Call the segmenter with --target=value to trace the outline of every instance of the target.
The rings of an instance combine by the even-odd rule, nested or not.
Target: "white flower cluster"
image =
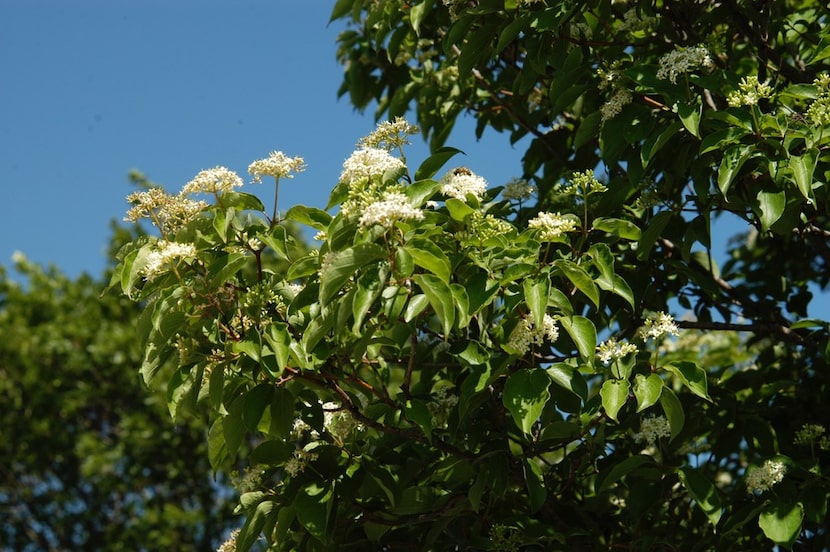
[[[166,271],[171,262],[179,258],[194,257],[196,254],[196,248],[194,244],[165,241],[160,241],[157,246],[157,249],[148,254],[146,263],[143,269],[143,273],[146,279],[151,279],[156,275]]]
[[[543,241],[554,241],[562,235],[568,232],[574,231],[578,226],[576,218],[571,216],[561,215],[560,213],[540,212],[537,216],[528,222],[528,228],[539,229],[539,239]]]
[[[467,200],[467,195],[470,194],[478,200],[481,200],[487,188],[487,183],[485,179],[475,174],[465,167],[459,167],[448,172],[441,180],[441,192],[446,196],[465,201]]]
[[[618,343],[615,338],[609,338],[609,339],[601,343],[597,348],[599,358],[603,364],[607,365],[613,360],[621,359],[622,358],[629,354],[635,354],[638,352],[638,348],[633,343]]]
[[[441,387],[432,396],[434,401],[427,403],[427,407],[431,414],[431,423],[433,428],[442,428],[446,427],[449,416],[453,408],[457,405],[459,399],[457,395],[447,394],[449,387]]]
[[[823,73],[816,78],[813,83],[819,90],[819,96],[811,103],[806,112],[806,115],[815,126],[820,126],[830,125],[830,75]]]
[[[403,146],[409,144],[408,137],[419,133],[418,127],[411,124],[402,117],[398,117],[393,121],[385,121],[378,124],[375,130],[367,136],[361,139],[358,143],[358,148],[378,148],[390,151]]]
[[[769,490],[775,485],[783,480],[786,471],[786,467],[783,462],[777,460],[767,459],[762,466],[749,469],[745,477],[745,481],[748,494],[759,494]]]
[[[644,340],[649,338],[658,339],[667,335],[679,336],[679,330],[672,316],[663,312],[659,312],[651,315],[645,320],[643,328],[640,329],[640,333]]]
[[[293,178],[292,172],[302,172],[306,167],[302,157],[289,157],[280,151],[275,151],[270,153],[268,158],[258,160],[251,163],[248,168],[248,172],[253,176],[253,183],[260,183],[263,176],[272,176],[278,180],[283,177],[288,178]]]
[[[804,424],[801,429],[797,432],[794,440],[794,444],[810,444],[819,441],[826,430],[824,426],[819,424]]]
[[[152,188],[145,191],[133,193],[127,196],[127,201],[134,204],[128,211],[124,220],[130,222],[137,222],[143,218],[150,218],[159,228],[164,235],[173,233],[195,217],[208,206],[206,202],[193,200],[182,195],[169,195],[161,188]]]
[[[516,201],[521,202],[530,199],[537,191],[536,187],[525,180],[524,179],[514,178],[506,184],[502,193],[503,198],[508,201]]]
[[[333,402],[327,402],[322,405],[324,413],[324,429],[341,443],[354,431],[362,431],[365,427],[353,417],[350,412],[337,403]]]
[[[489,214],[484,214],[480,211],[474,211],[465,221],[466,229],[455,233],[456,238],[463,246],[480,246],[487,240],[493,237],[509,234],[515,230],[515,227],[509,222]]]
[[[423,219],[424,215],[422,210],[411,206],[408,199],[405,194],[397,192],[386,192],[382,200],[370,204],[364,207],[363,213],[359,221],[359,228],[365,228],[377,224],[390,228],[397,220],[419,220]]]
[[[640,432],[634,434],[635,441],[641,443],[646,443],[651,446],[655,445],[658,439],[662,437],[671,437],[671,431],[670,425],[666,417],[662,416],[652,416],[644,418],[641,422],[640,427]]]
[[[750,106],[757,105],[760,99],[772,97],[772,88],[767,81],[760,83],[756,74],[742,78],[739,84],[739,91],[733,91],[727,97],[727,102],[730,107]]]
[[[344,162],[342,171],[340,177],[340,182],[348,183],[352,183],[363,180],[369,179],[374,176],[382,176],[386,171],[406,168],[405,164],[399,159],[391,155],[388,151],[383,149],[366,147],[357,150]]]
[[[287,473],[292,477],[295,477],[304,471],[308,464],[318,458],[318,454],[302,449],[295,449],[295,450],[291,458],[285,463],[284,468]]]
[[[217,550],[217,552],[236,552],[237,548],[237,542],[241,529],[236,529],[231,532],[228,538]]]
[[[554,319],[549,315],[545,313],[542,328],[536,328],[530,318],[523,318],[516,327],[511,334],[508,342],[508,346],[518,351],[520,355],[523,355],[529,350],[531,345],[540,345],[544,342],[545,338],[552,342],[557,341],[559,334],[559,329]]]
[[[221,166],[218,166],[214,168],[200,171],[191,181],[186,184],[182,190],[182,194],[214,193],[214,194],[230,192],[234,188],[243,186],[243,180],[233,171]]]
[[[696,68],[701,67],[705,69],[710,69],[715,66],[707,48],[701,45],[697,45],[689,48],[681,48],[668,53],[661,57],[657,74],[657,78],[664,80],[668,79],[671,83],[675,84],[679,75],[687,73]]]
[[[657,18],[652,16],[642,17],[636,8],[631,8],[624,14],[622,23],[618,27],[618,31],[633,33],[645,30],[649,28],[657,23]]]
[[[631,92],[626,89],[621,88],[616,90],[614,94],[600,107],[601,116],[601,120],[603,123],[616,117],[622,110],[624,106],[631,103],[633,99]]]

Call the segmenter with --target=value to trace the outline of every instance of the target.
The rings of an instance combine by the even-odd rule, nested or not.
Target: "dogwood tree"
[[[809,316],[814,292],[827,284],[827,113],[830,79],[822,67],[830,53],[826,6],[812,2],[712,2],[394,1],[338,0],[332,17],[353,23],[340,37],[339,55],[347,70],[343,91],[358,108],[377,102],[380,125],[355,145],[325,208],[265,206],[236,172],[221,166],[201,172],[176,193],[155,189],[134,194],[128,219],[151,219],[158,233],[125,246],[112,283],[146,307],[139,328],[145,347],[142,373],[148,384],[166,380],[173,412],[202,407],[211,411],[210,456],[215,469],[243,461],[249,469],[239,508],[248,521],[227,546],[245,550],[259,542],[273,550],[366,548],[456,550],[643,548],[747,549],[762,546],[827,546],[827,409],[827,322]],[[491,184],[444,144],[456,117],[467,110],[479,119],[479,127],[530,138],[520,179]],[[275,152],[248,167],[252,184],[281,186],[303,177],[301,152]],[[406,158],[408,139],[419,130],[402,118],[412,107],[434,153],[414,164]],[[717,267],[713,227],[726,216],[744,230]],[[313,228],[317,245],[308,249],[293,237],[296,224]]]

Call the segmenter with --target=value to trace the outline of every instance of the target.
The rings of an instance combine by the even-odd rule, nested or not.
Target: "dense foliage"
[[[222,166],[201,172],[176,195],[157,188],[131,196],[130,219],[151,219],[159,233],[126,245],[112,283],[145,306],[139,328],[145,346],[142,372],[146,382],[166,381],[172,412],[211,411],[210,459],[216,469],[244,460],[249,466],[240,508],[248,520],[231,545],[245,551],[261,539],[273,550],[367,548],[450,550],[696,549],[741,550],[770,546],[827,548],[827,462],[828,322],[808,318],[814,290],[827,285],[827,196],[830,77],[822,71],[830,52],[827,8],[818,2],[555,2],[551,0],[337,1],[332,18],[354,23],[340,38],[340,57],[347,69],[343,90],[359,108],[378,102],[378,115],[392,118],[358,143],[330,197],[328,211],[297,205],[283,214],[244,191],[242,178]],[[458,151],[443,145],[456,117],[467,109],[479,119],[479,127],[531,138],[524,160],[524,179],[492,187],[470,167],[444,168]],[[249,166],[254,183],[273,176],[278,187],[303,170],[303,159],[278,152]],[[720,269],[713,260],[713,227],[722,216],[747,229]],[[435,152],[416,166],[407,163],[405,144],[415,129],[398,116],[412,107]],[[319,246],[309,251],[291,236],[293,223],[316,229]]]
[[[133,329],[141,309],[116,293],[100,296],[104,283],[85,275],[73,280],[56,269],[46,270],[19,256],[12,276],[0,268],[0,400],[6,412],[0,432],[0,545],[3,550],[206,550],[222,541],[235,521],[227,501],[231,496],[227,486],[214,481],[206,453],[204,421],[194,418],[176,426],[169,417],[164,392],[148,392],[137,374],[142,354]],[[118,231],[122,244],[128,233],[124,229]]]

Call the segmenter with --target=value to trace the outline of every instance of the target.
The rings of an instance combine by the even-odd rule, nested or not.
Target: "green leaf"
[[[597,343],[597,334],[596,329],[592,321],[585,317],[576,315],[559,317],[558,322],[569,335],[576,346],[583,360],[590,361],[595,355]]]
[[[312,483],[301,488],[293,500],[297,518],[310,534],[319,541],[325,543],[327,539],[328,511],[332,496],[331,489]]]
[[[350,280],[360,268],[371,262],[383,258],[384,254],[383,248],[373,243],[362,243],[350,248],[334,253],[334,257],[327,268],[321,276],[320,293],[320,300],[321,306],[327,305],[342,289],[346,282]]]
[[[452,269],[450,260],[441,248],[431,241],[424,239],[413,239],[404,246],[403,250],[410,255],[414,263],[418,266],[436,275],[445,283],[449,283],[451,277]]]
[[[680,361],[671,364],[667,364],[664,368],[678,376],[684,384],[695,394],[711,402],[711,399],[708,394],[708,388],[706,371],[693,362],[685,361]]]
[[[702,104],[688,104],[684,102],[678,102],[677,107],[678,114],[685,128],[695,137],[700,138],[699,131],[699,126],[702,109]]]
[[[633,391],[638,404],[637,411],[638,413],[646,409],[655,404],[660,398],[664,383],[662,379],[659,375],[652,373],[647,377],[641,374],[636,374]]]
[[[528,492],[530,512],[534,513],[540,509],[545,503],[547,496],[547,491],[544,483],[544,479],[540,466],[531,458],[524,457],[523,460],[523,469]]]
[[[642,260],[647,259],[652,248],[668,224],[675,215],[672,211],[663,211],[656,214],[649,222],[648,226],[642,234],[641,238],[638,244],[637,253],[637,259]]]
[[[459,153],[463,154],[464,152],[456,148],[444,146],[438,149],[429,157],[424,160],[418,168],[415,173],[414,179],[417,181],[432,178],[446,163],[450,159]]]
[[[577,368],[564,363],[555,363],[545,370],[552,380],[560,386],[572,392],[584,402],[588,400],[588,388],[587,383],[582,375]]]
[[[613,465],[613,466],[602,479],[598,487],[597,493],[600,494],[612,487],[611,486],[636,469],[644,465],[654,465],[654,460],[651,456],[641,455],[636,455],[625,459]]]
[[[233,460],[236,456],[246,434],[243,418],[244,397],[239,397],[228,406],[228,414],[222,418],[222,424],[224,435],[224,439],[228,456]]]
[[[593,304],[597,307],[599,306],[599,290],[590,275],[582,268],[574,262],[564,259],[559,259],[553,262],[553,266],[560,270],[565,277],[580,291],[590,299]]]
[[[429,13],[428,9],[431,3],[429,0],[425,0],[412,6],[410,10],[410,22],[414,31],[415,31],[416,35],[420,36],[420,30],[421,24],[425,16]]]
[[[254,545],[259,538],[268,516],[275,509],[275,503],[271,500],[262,500],[253,508],[248,508],[248,516],[245,523],[238,534],[236,548],[241,551],[247,551]]]
[[[455,322],[455,304],[453,300],[452,292],[448,284],[438,277],[431,274],[417,274],[413,276],[413,280],[425,294],[436,315],[441,323],[445,336],[449,335]]]
[[[713,483],[698,470],[690,467],[682,467],[678,473],[681,482],[699,507],[709,519],[713,526],[717,526],[723,512],[719,495]]]
[[[309,207],[302,205],[296,205],[291,207],[285,215],[285,220],[291,220],[309,226],[318,230],[326,230],[331,222],[333,217],[327,212],[317,208]]]
[[[592,226],[592,230],[603,231],[626,240],[636,241],[641,238],[641,230],[633,222],[615,218],[607,218],[599,217],[593,220]]]
[[[544,317],[546,310],[550,285],[550,280],[547,272],[543,272],[534,278],[526,278],[523,282],[523,286],[525,301],[531,313],[535,328],[542,328],[544,325]]]
[[[751,132],[739,127],[730,127],[714,132],[705,136],[700,144],[699,154],[702,155],[711,151],[723,151],[728,146],[736,143]]]
[[[547,402],[551,397],[548,389],[551,380],[545,371],[540,369],[523,369],[510,375],[505,383],[503,395],[503,404],[510,412],[517,425],[526,435],[531,435],[533,426],[538,421]]]
[[[644,168],[648,167],[650,162],[668,141],[675,134],[683,127],[681,121],[675,121],[658,135],[651,137],[644,142],[641,151],[641,161]]]
[[[807,199],[813,201],[812,181],[818,155],[818,151],[814,149],[810,149],[803,156],[793,156],[789,158],[789,167],[793,173],[793,177],[798,188],[802,195]]]
[[[260,421],[266,408],[270,406],[274,392],[274,388],[272,384],[268,383],[261,383],[245,394],[243,398],[242,417],[244,426],[247,431],[251,433],[257,432]]]
[[[758,522],[759,526],[770,540],[789,549],[795,541],[801,531],[802,522],[804,517],[804,511],[801,503],[786,502],[779,498],[764,508],[759,517]]]
[[[682,431],[685,422],[685,416],[683,408],[678,398],[670,388],[664,385],[663,389],[660,396],[660,402],[669,423],[671,430],[671,441]]]
[[[329,23],[341,18],[349,14],[352,9],[352,6],[355,2],[355,0],[337,0],[333,8],[330,18]]]
[[[762,230],[766,231],[776,222],[780,219],[784,212],[786,205],[786,195],[784,191],[772,192],[762,191],[758,192],[756,197],[758,202],[759,216],[762,226]]]
[[[727,148],[723,155],[721,163],[718,170],[717,179],[718,187],[722,194],[726,195],[736,177],[745,162],[753,156],[753,147],[748,145],[737,144]]]
[[[618,421],[617,416],[620,410],[625,404],[629,395],[630,383],[626,380],[609,379],[604,382],[600,390],[600,394],[602,401],[602,405],[605,410],[607,416],[614,421]]]
[[[270,406],[270,423],[269,434],[275,436],[284,437],[288,437],[292,429],[295,418],[294,401],[294,397],[291,392],[281,385],[280,387],[275,387]]]
[[[463,222],[465,218],[474,213],[476,211],[466,203],[455,198],[448,198],[445,203],[446,206],[452,219],[459,222]]]
[[[428,439],[431,439],[432,433],[432,415],[425,402],[418,399],[414,399],[407,401],[405,410],[407,418],[416,424],[420,427]]]

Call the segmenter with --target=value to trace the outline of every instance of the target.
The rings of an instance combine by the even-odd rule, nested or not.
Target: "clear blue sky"
[[[223,164],[245,177],[248,164],[276,149],[305,159],[309,169],[281,188],[281,210],[298,203],[322,207],[357,139],[374,129],[373,113],[356,114],[346,98],[336,99],[343,72],[335,58],[335,39],[343,25],[327,25],[333,1],[245,0],[0,0],[0,163],[3,215],[0,219],[0,264],[9,266],[12,253],[20,250],[37,263],[54,264],[72,276],[84,271],[97,276],[104,270],[110,220],[122,218],[128,206],[124,198],[132,189],[126,178],[129,169],[139,169],[154,181],[176,192],[201,169]],[[511,149],[507,137],[491,132],[477,143],[470,123],[460,125],[450,143],[469,154],[459,161],[497,185],[520,173],[520,148]],[[428,153],[420,138],[407,156],[414,167]],[[269,188],[251,186],[248,191],[263,195]]]

